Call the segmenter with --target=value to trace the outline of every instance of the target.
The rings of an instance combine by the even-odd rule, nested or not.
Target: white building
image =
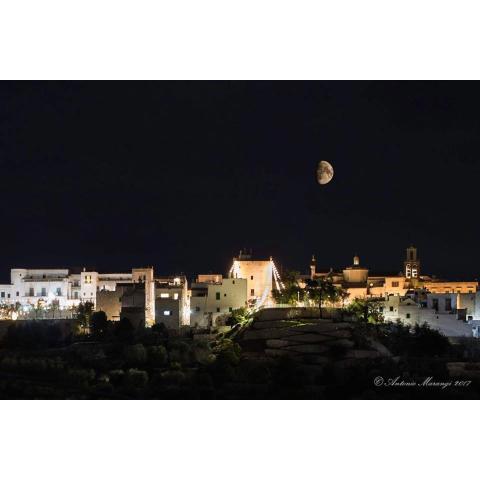
[[[216,320],[219,316],[226,315],[236,309],[247,306],[247,286],[248,280],[243,278],[223,278],[222,275],[199,275],[196,282],[192,284],[191,289],[190,307],[191,311],[190,323],[192,326],[207,327],[215,325]]]
[[[0,303],[11,305],[19,304],[24,307],[41,305],[45,307],[54,303],[60,308],[67,308],[89,301],[96,305],[96,295],[99,290],[115,290],[116,284],[120,282],[132,282],[132,273],[100,273],[92,271],[83,271],[79,273],[72,273],[67,269],[28,269],[16,268],[11,270],[11,284],[0,285]]]
[[[385,321],[395,322],[400,321],[411,324],[420,323],[421,319],[421,310],[419,305],[412,299],[408,297],[401,297],[397,295],[390,295],[385,300],[383,310],[383,314]]]
[[[176,330],[183,326],[190,326],[190,298],[187,279],[183,276],[173,277],[155,278],[155,323],[159,324],[163,323],[167,328]]]
[[[251,254],[240,252],[239,256],[234,258],[232,266],[229,273],[230,278],[247,280],[247,300],[251,305],[259,307],[273,304],[272,299],[272,288],[275,283],[275,288],[280,289],[281,281],[272,258],[268,260],[252,260]]]

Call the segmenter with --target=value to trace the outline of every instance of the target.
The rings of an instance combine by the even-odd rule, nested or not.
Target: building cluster
[[[0,305],[16,307],[12,312],[15,318],[42,318],[60,310],[66,315],[81,303],[91,302],[95,310],[103,310],[109,320],[119,320],[123,317],[127,318],[135,325],[144,324],[148,326],[161,323],[170,329],[179,329],[183,326],[207,328],[215,325],[220,317],[224,316],[241,307],[271,305],[271,294],[274,282],[279,282],[279,276],[272,259],[264,260],[252,260],[251,255],[241,251],[239,256],[233,259],[232,267],[226,276],[219,274],[200,274],[190,285],[185,275],[156,276],[153,267],[134,268],[129,273],[101,273],[94,271],[71,272],[67,269],[11,269],[11,284],[0,285]]]
[[[150,326],[162,323],[169,329],[179,329],[183,326],[206,328],[217,325],[220,317],[226,318],[233,310],[251,306],[260,307],[273,306],[272,289],[283,289],[283,284],[273,259],[253,259],[250,251],[240,251],[227,274],[200,274],[190,284],[184,275],[156,276],[153,267],[134,268],[129,273],[101,273],[94,271],[71,272],[67,269],[11,269],[11,284],[0,285],[0,305],[15,307],[15,315],[19,318],[36,318],[39,310],[57,309],[67,311],[85,302],[91,302],[96,310],[104,310],[109,320],[129,319],[132,323]],[[361,298],[375,298],[381,301],[385,320],[399,320],[407,323],[426,322],[452,336],[473,334],[471,324],[480,321],[480,295],[478,281],[446,281],[423,275],[416,247],[408,247],[401,272],[383,275],[372,274],[369,269],[361,264],[358,256],[354,257],[353,264],[340,271],[318,271],[314,256],[311,261],[309,274],[301,276],[301,280],[327,278],[348,293],[345,303]]]
[[[411,324],[417,323],[421,324],[425,322],[451,336],[472,335],[472,328],[480,318],[480,299],[479,284],[477,280],[461,281],[448,281],[421,274],[421,264],[416,247],[412,246],[406,249],[406,253],[401,272],[381,275],[370,273],[369,269],[361,264],[358,256],[354,257],[353,264],[338,272],[333,270],[317,272],[315,258],[312,257],[309,277],[313,279],[329,277],[335,285],[345,290],[348,294],[347,302],[362,298],[374,298],[379,299],[385,320],[390,321],[400,321]]]

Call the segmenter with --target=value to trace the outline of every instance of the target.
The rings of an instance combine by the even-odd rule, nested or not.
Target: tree
[[[95,311],[91,316],[90,324],[91,332],[95,337],[102,337],[106,334],[108,327],[108,322],[106,314],[104,311]]]
[[[90,321],[94,306],[92,302],[82,302],[78,305],[77,310],[77,318],[76,316],[77,323],[77,327],[84,335],[90,327]]]
[[[147,359],[147,351],[143,345],[144,344],[137,344],[133,345],[129,345],[124,348],[124,357],[126,361],[129,366],[137,366],[146,363]]]
[[[323,312],[323,303],[326,302],[334,303],[339,300],[339,295],[340,289],[334,286],[331,277],[327,276],[316,279],[308,279],[306,282],[306,286],[305,290],[310,300],[318,303],[320,314],[320,318],[322,318]]]
[[[284,286],[283,290],[277,289],[272,290],[273,297],[277,303],[283,304],[296,305],[304,300],[305,290],[300,287],[299,282],[299,272],[293,271],[288,271],[283,274],[282,278]]]
[[[382,300],[375,298],[362,298],[358,299],[354,299],[348,307],[348,312],[354,315],[357,319],[365,322],[374,323],[380,323],[384,321],[383,314],[383,304]]]
[[[249,321],[252,317],[250,310],[245,307],[241,307],[232,311],[229,315],[225,322],[225,324],[232,327],[238,324],[244,324]]]
[[[117,338],[121,341],[126,342],[130,342],[134,340],[135,334],[135,330],[130,320],[126,317],[121,317],[120,321],[116,322],[115,329],[115,334]]]

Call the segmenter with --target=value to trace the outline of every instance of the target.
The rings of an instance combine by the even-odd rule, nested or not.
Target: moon
[[[316,172],[317,180],[320,185],[324,185],[330,182],[332,179],[334,175],[334,171],[332,165],[328,162],[323,160],[318,163]]]

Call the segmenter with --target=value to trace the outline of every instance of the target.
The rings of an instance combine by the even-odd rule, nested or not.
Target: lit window
[[[179,294],[178,293],[174,293],[174,299],[177,300],[179,296]]]
[[[166,311],[163,311],[163,315],[166,316],[170,316],[172,315],[172,311],[168,310],[164,310]]]
[[[85,278],[85,283],[87,284],[91,284],[92,282],[92,280],[91,275],[86,275]]]
[[[160,296],[162,298],[169,298],[169,293],[161,293]]]
[[[392,288],[400,287],[399,286],[399,282],[397,281],[393,281],[392,284]]]

